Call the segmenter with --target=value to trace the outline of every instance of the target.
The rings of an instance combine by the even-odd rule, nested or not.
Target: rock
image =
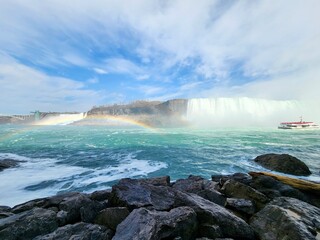
[[[265,195],[249,186],[233,180],[227,180],[221,189],[221,191],[229,197],[234,198],[241,198],[250,200],[254,202],[256,207],[260,209],[265,206],[265,204],[269,202],[269,200]]]
[[[91,200],[100,201],[104,201],[109,199],[111,195],[111,189],[106,189],[108,190],[104,190],[96,191],[90,194],[89,196]]]
[[[177,192],[176,201],[176,206],[187,206],[192,208],[196,212],[199,222],[199,229],[203,226],[212,226],[210,232],[201,232],[202,237],[214,238],[219,237],[227,237],[243,239],[255,239],[253,230],[247,223],[240,218],[232,214],[226,209],[195,194],[189,193]],[[222,236],[217,236],[220,232]]]
[[[105,208],[105,205],[97,201],[91,201],[91,202],[87,204],[82,206],[80,209],[81,222],[82,221],[88,223],[93,223],[96,217],[101,210]]]
[[[4,169],[11,168],[19,166],[19,163],[24,162],[26,161],[22,161],[10,159],[1,159],[0,162],[0,172],[4,170]]]
[[[259,212],[254,215],[251,220],[251,226],[255,229],[261,240],[282,239],[298,240],[307,239],[318,239],[320,231],[320,209],[309,204],[293,198],[281,197],[275,199]]]
[[[220,187],[222,187],[225,182],[231,179],[244,184],[248,185],[251,181],[251,179],[252,179],[250,175],[243,173],[235,173],[231,175],[212,175],[211,177],[213,182],[218,182]]]
[[[6,206],[0,206],[0,219],[3,218],[10,217],[8,216],[14,215],[11,211],[12,209],[10,207]]]
[[[69,198],[76,196],[81,195],[80,193],[72,192],[68,193],[60,194],[54,196],[45,198],[41,198],[29,201],[25,203],[23,203],[13,207],[12,212],[14,213],[18,213],[33,209],[33,208],[38,207],[45,208],[58,207],[61,202]]]
[[[114,231],[115,231],[117,227],[130,213],[127,208],[123,207],[115,207],[113,208],[108,208],[101,211],[96,218],[95,223],[105,226],[109,228]]]
[[[254,161],[266,168],[271,170],[280,172],[293,175],[303,176],[307,176],[311,174],[311,172],[306,164],[300,160],[293,156],[286,154],[264,154],[266,155],[261,155],[255,158]]]
[[[291,186],[297,189],[299,189],[307,192],[311,192],[316,194],[320,196],[320,184],[318,183],[313,182],[305,180],[283,176],[278,175],[270,173],[264,172],[251,172],[248,174],[250,174],[255,177],[260,175],[269,176],[283,183]]]
[[[250,173],[253,177],[252,183],[249,185],[267,196],[272,199],[276,197],[280,197],[282,196],[295,198],[309,203],[314,205],[320,208],[320,202],[319,193],[317,197],[317,190],[311,191],[300,190],[293,187],[294,183],[297,179],[290,178],[281,176],[278,177],[285,178],[290,186],[281,181],[277,180],[274,176],[278,176],[277,175],[266,173],[260,173],[252,172]],[[311,183],[315,186],[317,184]],[[302,180],[300,181],[307,182]]]
[[[169,210],[173,208],[175,195],[175,191],[171,188],[166,186],[156,186],[148,184],[139,180],[133,179],[123,179],[117,184],[112,187],[112,195],[110,198],[110,202],[112,206],[119,206],[126,207],[130,210],[141,207],[147,207],[152,208],[156,210]]]
[[[68,225],[59,228],[53,232],[49,234],[36,237],[34,240],[74,240],[78,239],[85,240],[95,240],[102,239],[107,240],[112,239],[113,232],[105,227],[93,224],[85,223],[80,222],[73,225]]]
[[[174,183],[172,187],[175,189],[186,192],[194,193],[208,200],[223,206],[225,205],[226,197],[216,190],[215,191],[216,185],[217,183],[204,179],[202,177],[190,175],[187,179],[182,179],[178,180]]]
[[[136,180],[142,183],[150,184],[156,186],[170,186],[170,176],[163,176],[161,177],[150,178],[144,179],[138,179]]]
[[[255,213],[255,208],[253,203],[251,200],[235,198],[227,198],[226,205],[227,208],[241,212],[246,214],[251,215]]]
[[[133,210],[130,214],[122,223],[118,225],[116,233],[113,240],[119,240],[146,239],[180,239],[194,239],[197,232],[197,217],[195,213],[191,208],[187,207],[180,207],[171,210],[170,212],[165,212],[151,211],[147,209],[143,208]]]
[[[37,236],[49,233],[53,231],[58,228],[58,224],[55,212],[50,210],[39,208],[34,208],[34,209],[5,218],[0,220],[0,239],[12,240],[15,239],[32,239]]]
[[[77,222],[81,220],[87,222],[93,222],[93,221],[98,213],[103,208],[103,204],[100,203],[96,201],[92,201],[89,197],[82,194],[78,194],[71,197],[67,198],[64,200],[59,204],[59,209],[64,211],[68,213],[67,214],[65,221],[67,223],[73,223]]]

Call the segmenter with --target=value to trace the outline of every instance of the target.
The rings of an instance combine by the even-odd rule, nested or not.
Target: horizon
[[[33,1],[3,0],[0,11],[0,77],[1,91],[0,104],[0,115],[13,114],[25,114],[35,110],[55,112],[86,111],[94,106],[98,106],[146,99],[163,101],[179,98],[191,98],[244,97],[275,100],[288,100],[305,101],[310,103],[310,111],[315,109],[317,118],[320,114],[317,107],[320,102],[318,91],[320,87],[320,49],[317,45],[320,41],[320,2],[315,0],[306,1],[290,0],[272,2],[268,1],[218,1],[205,0],[198,3],[190,0],[158,1],[141,0],[132,2],[110,0],[106,1],[94,0],[89,3],[74,1]]]

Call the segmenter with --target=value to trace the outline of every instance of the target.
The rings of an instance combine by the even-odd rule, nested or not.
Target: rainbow
[[[103,120],[107,120],[101,124],[103,125],[116,126],[130,125],[137,126],[154,131],[157,131],[158,129],[148,124],[141,121],[136,120],[128,117],[123,116],[105,115],[89,115],[83,120],[96,120],[94,119]],[[82,125],[90,125],[94,125],[94,123],[90,123],[86,124],[86,122],[83,122]]]

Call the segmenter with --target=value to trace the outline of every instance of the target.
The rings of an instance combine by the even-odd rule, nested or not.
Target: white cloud
[[[48,111],[85,111],[102,99],[102,94],[95,91],[86,89],[84,84],[70,79],[49,76],[17,62],[9,56],[0,55],[0,82],[1,86],[0,105],[1,112],[4,114],[23,113],[28,113],[35,110]]]
[[[107,74],[108,72],[106,70],[99,68],[95,68],[93,69],[96,73],[100,74],[104,75],[102,74]]]

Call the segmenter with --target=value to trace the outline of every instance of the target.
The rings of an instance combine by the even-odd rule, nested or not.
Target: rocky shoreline
[[[237,173],[230,175],[213,175],[210,181],[199,176],[191,176],[171,183],[169,176],[145,179],[122,179],[109,190],[97,191],[90,194],[73,192],[30,201],[13,207],[0,206],[0,239],[34,239],[38,240],[61,239],[113,239],[117,240],[136,239],[196,239],[200,240],[217,239],[320,239],[320,184],[265,172],[251,172],[247,174]]]

